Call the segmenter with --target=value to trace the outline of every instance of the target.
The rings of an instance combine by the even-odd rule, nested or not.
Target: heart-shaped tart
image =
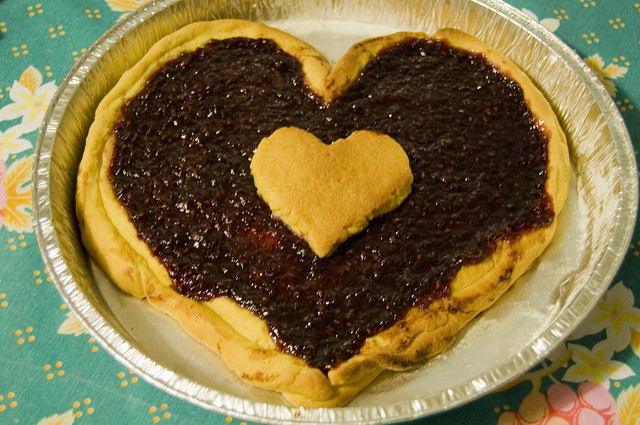
[[[385,369],[403,370],[446,348],[466,323],[493,303],[529,267],[550,242],[567,195],[570,170],[566,139],[550,106],[528,77],[502,54],[467,34],[449,28],[433,34],[399,33],[355,44],[334,66],[308,44],[266,25],[237,20],[194,23],[162,39],[117,83],[98,106],[78,173],[77,214],[84,244],[116,285],[174,318],[193,337],[216,352],[239,377],[254,385],[280,392],[295,406],[342,406]]]

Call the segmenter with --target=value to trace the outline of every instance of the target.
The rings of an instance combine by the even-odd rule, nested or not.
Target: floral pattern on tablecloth
[[[619,281],[608,290],[582,325],[572,334],[567,342],[558,348],[536,368],[521,377],[517,383],[529,383],[530,391],[522,400],[516,409],[505,409],[498,421],[498,425],[515,424],[597,424],[631,424],[629,418],[640,417],[640,390],[636,372],[627,364],[614,358],[614,354],[631,348],[635,359],[638,355],[638,339],[640,335],[640,309],[635,307],[634,293]],[[604,334],[591,348],[585,337]],[[547,384],[546,392],[539,391]]]
[[[89,335],[60,298],[41,259],[31,222],[31,180],[33,147],[45,111],[63,77],[91,44],[118,19],[143,4],[146,0],[88,0],[78,2],[16,0],[0,2],[0,194],[0,382],[0,423],[41,424],[180,423],[243,424],[242,420],[207,411],[158,390],[115,361]],[[587,320],[562,344],[541,363],[501,391],[451,411],[415,422],[423,424],[449,423],[514,424],[622,424],[640,424],[640,286],[640,236],[636,230],[621,271]],[[620,110],[636,147],[640,141],[640,115],[637,104],[640,100],[640,3],[636,0],[513,0],[509,2],[562,38],[580,54],[600,78]]]

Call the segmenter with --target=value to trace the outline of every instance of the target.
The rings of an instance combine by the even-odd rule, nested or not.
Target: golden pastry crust
[[[383,48],[406,38],[428,37],[419,33],[401,33],[365,41],[354,46],[333,67],[312,47],[287,34],[264,25],[237,20],[222,20],[192,24],[163,39],[153,47],[141,61],[125,74],[97,108],[95,121],[89,132],[85,151],[78,174],[77,197],[77,214],[83,240],[89,252],[122,290],[138,297],[146,297],[151,305],[172,317],[194,338],[218,353],[232,371],[249,383],[282,393],[291,404],[314,407],[331,407],[345,404],[385,369],[403,370],[445,349],[464,325],[499,298],[542,252],[553,237],[556,222],[514,240],[501,242],[495,252],[479,264],[463,267],[452,283],[450,296],[432,303],[426,308],[414,307],[392,327],[368,339],[358,354],[324,374],[299,358],[279,352],[263,321],[228,298],[222,297],[200,302],[181,296],[171,288],[171,281],[165,269],[137,236],[136,230],[114,194],[108,175],[114,140],[112,129],[124,101],[137,93],[148,78],[161,64],[183,52],[193,50],[209,40],[233,37],[271,38],[284,50],[301,61],[309,86],[326,100],[338,96],[351,84],[365,64]],[[556,213],[560,212],[567,197],[570,169],[565,137],[548,102],[523,72],[503,55],[474,38],[458,31],[446,29],[430,36],[471,52],[481,53],[492,63],[521,86],[530,109],[549,135],[547,190]]]

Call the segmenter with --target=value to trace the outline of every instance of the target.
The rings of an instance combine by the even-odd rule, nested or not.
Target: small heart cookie
[[[391,137],[370,131],[356,131],[345,139],[340,139],[331,144],[325,144],[313,134],[295,127],[287,127],[278,130],[260,142],[251,161],[251,170],[258,193],[266,201],[275,217],[279,218],[293,231],[305,239],[318,257],[325,257],[349,237],[365,229],[372,218],[390,211],[399,206],[410,193],[413,179],[408,157],[402,147]]]

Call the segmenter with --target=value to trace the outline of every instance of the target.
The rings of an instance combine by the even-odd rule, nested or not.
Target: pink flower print
[[[593,382],[583,382],[578,389],[579,399],[583,407],[584,414],[585,418],[585,422],[579,422],[585,424],[592,423],[597,424],[601,423],[605,425],[622,425],[617,416],[617,405],[615,400],[611,394],[602,386]],[[602,421],[586,422],[587,420],[595,420],[596,418],[591,412],[596,412],[602,417]]]
[[[569,386],[562,384],[555,384],[550,387],[547,392],[547,395],[551,409],[552,409],[560,415],[569,417],[575,413],[578,408],[579,403],[578,396]]]
[[[536,391],[534,391],[526,396],[522,401],[519,407],[518,411],[509,411],[502,413],[498,421],[498,425],[571,425],[571,423],[559,418],[553,418],[553,410],[546,396]]]
[[[582,383],[579,387],[577,394],[567,385],[560,383],[552,385],[547,391],[547,397],[537,392],[533,392],[524,398],[517,412],[513,411],[504,412],[499,418],[498,425],[622,425],[617,416],[617,406],[615,400],[605,387],[591,381]]]

